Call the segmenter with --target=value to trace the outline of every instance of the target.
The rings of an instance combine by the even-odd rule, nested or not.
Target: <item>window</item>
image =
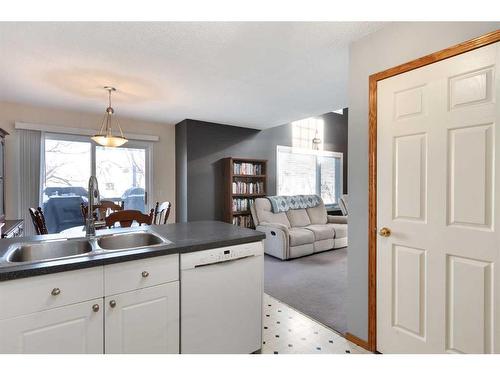
[[[293,147],[310,149],[321,150],[323,149],[323,143],[321,142],[323,138],[324,128],[324,123],[323,119],[313,118],[314,117],[292,122],[292,143]],[[321,143],[316,143],[313,141],[316,137]]]
[[[125,207],[145,212],[146,170],[146,150],[143,148],[133,148],[129,147],[111,148],[96,146],[96,176],[98,180],[101,198],[118,202],[123,200]]]
[[[42,165],[41,204],[45,217],[49,233],[57,233],[65,229],[76,226],[83,225],[83,218],[81,213],[80,204],[87,202],[87,190],[88,180],[91,174],[96,176],[99,184],[100,198],[118,202],[123,201],[127,209],[135,209],[145,212],[147,208],[147,193],[150,186],[149,160],[151,144],[142,142],[130,142],[119,148],[108,148],[95,145],[87,136],[73,136],[47,133],[44,137],[42,151]]]
[[[284,195],[316,194],[321,196],[325,204],[330,207],[334,207],[338,205],[338,201],[342,192],[342,172],[343,154],[334,152],[312,150],[308,149],[282,146],[277,146],[277,195]]]

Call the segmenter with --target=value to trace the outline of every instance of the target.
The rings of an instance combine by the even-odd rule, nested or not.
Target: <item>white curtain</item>
[[[31,207],[37,208],[40,203],[41,152],[42,142],[42,132],[33,130],[17,130],[19,141],[19,187],[18,214],[20,218],[24,219],[25,236],[35,235],[36,234],[28,209]]]

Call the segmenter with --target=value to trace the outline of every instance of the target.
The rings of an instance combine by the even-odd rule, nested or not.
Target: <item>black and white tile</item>
[[[263,326],[263,333],[262,354],[369,354],[366,350],[348,341],[336,332],[332,330],[274,298],[264,293]]]

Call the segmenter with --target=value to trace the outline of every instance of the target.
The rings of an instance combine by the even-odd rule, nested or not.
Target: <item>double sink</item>
[[[131,250],[145,248],[153,248],[171,243],[171,242],[153,233],[144,231],[137,231],[106,235],[90,238],[61,239],[42,241],[38,241],[17,243],[10,246],[3,260],[4,263],[14,263],[37,262],[54,260],[77,256],[88,255],[93,252],[100,253],[110,251],[116,251]]]

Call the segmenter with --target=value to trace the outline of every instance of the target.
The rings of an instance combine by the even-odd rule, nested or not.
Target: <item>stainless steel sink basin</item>
[[[93,250],[91,245],[87,240],[83,240],[59,240],[43,242],[23,243],[16,244],[7,257],[7,262],[32,262],[62,258],[85,254],[90,252]]]
[[[11,244],[4,257],[0,257],[0,267],[15,263],[32,263],[44,261],[48,261],[81,256],[98,254],[107,251],[131,250],[135,249],[157,247],[163,245],[170,244],[171,242],[153,233],[146,231],[139,231],[135,232],[125,232],[89,238],[55,239],[44,241],[28,241]]]
[[[97,243],[100,248],[104,250],[121,250],[146,247],[150,247],[170,243],[170,241],[164,239],[152,233],[144,232],[131,232],[133,233],[117,234],[106,236],[101,237],[97,239]]]

